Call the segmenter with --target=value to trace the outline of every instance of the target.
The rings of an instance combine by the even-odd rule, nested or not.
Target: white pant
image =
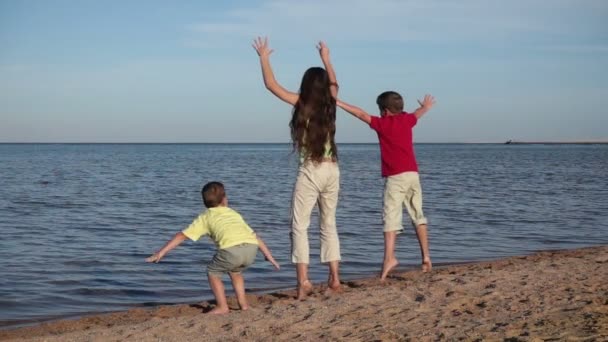
[[[309,263],[309,246],[307,230],[310,224],[310,216],[315,204],[318,203],[320,215],[320,226],[321,262],[341,261],[339,240],[335,220],[339,189],[339,168],[337,163],[328,161],[317,163],[310,161],[305,161],[299,168],[298,174],[293,194],[292,209],[292,228],[291,232],[292,258],[292,263]]]

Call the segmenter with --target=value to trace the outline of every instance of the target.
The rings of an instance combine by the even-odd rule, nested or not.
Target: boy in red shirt
[[[422,210],[422,193],[413,145],[413,128],[417,122],[435,103],[434,98],[427,94],[422,101],[418,101],[420,107],[413,113],[404,112],[404,102],[402,96],[393,91],[388,91],[379,95],[376,101],[380,110],[380,117],[370,115],[360,108],[338,101],[336,105],[370,125],[377,133],[381,151],[381,163],[382,175],[385,179],[383,212],[385,251],[382,271],[380,280],[384,281],[390,271],[398,265],[398,261],[395,256],[395,248],[396,234],[403,232],[402,219],[403,205],[406,208],[415,228],[421,250],[422,260],[422,272],[429,272],[432,267],[428,245],[427,222]]]

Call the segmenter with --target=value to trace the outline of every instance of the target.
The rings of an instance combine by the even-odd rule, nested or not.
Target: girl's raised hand
[[[267,37],[261,38],[262,37],[257,37],[253,42],[252,46],[260,57],[268,57],[274,50],[270,49],[268,43],[268,39]]]
[[[329,59],[329,49],[325,43],[326,42],[320,41],[319,42],[317,45],[317,48],[319,52],[321,59],[324,60]]]

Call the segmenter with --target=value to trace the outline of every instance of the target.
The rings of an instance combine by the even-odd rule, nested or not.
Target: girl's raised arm
[[[269,57],[273,50],[269,48],[267,37],[263,38],[259,37],[254,40],[253,46],[260,58],[260,62],[265,86],[268,90],[280,99],[294,106],[298,102],[299,94],[291,92],[282,87],[276,80],[270,64],[270,60]]]
[[[326,44],[322,41],[320,41],[317,46],[317,48],[319,51],[321,59],[328,74],[330,82],[330,90],[332,95],[336,100],[338,94],[339,86],[337,82],[336,74],[334,70],[333,66],[330,60],[329,49]]]

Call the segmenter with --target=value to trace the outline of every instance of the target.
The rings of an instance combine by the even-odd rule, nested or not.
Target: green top
[[[328,135],[328,138],[325,144],[325,148],[323,156],[325,158],[330,158],[334,155],[333,154],[331,150],[331,143]],[[309,156],[308,155],[308,151],[306,151],[306,149],[302,147],[300,150],[300,154],[299,159],[301,165]],[[307,141],[306,140],[306,131],[303,137],[303,142]],[[308,129],[308,120],[306,124],[306,125]]]

